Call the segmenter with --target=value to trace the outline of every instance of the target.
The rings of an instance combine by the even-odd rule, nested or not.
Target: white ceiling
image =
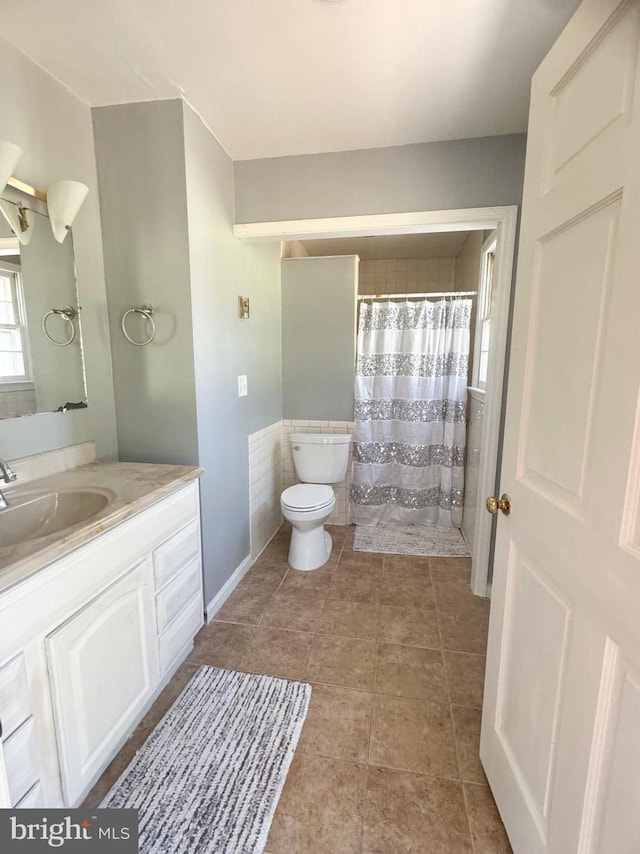
[[[2,34],[91,106],[185,96],[234,160],[398,145],[428,141],[522,132],[526,130],[530,77],[576,7],[577,0],[222,0],[2,0]]]
[[[424,234],[307,240],[300,241],[309,254],[314,256],[359,255],[362,260],[379,259],[453,257],[458,255],[470,232],[466,231],[445,233],[428,233]]]

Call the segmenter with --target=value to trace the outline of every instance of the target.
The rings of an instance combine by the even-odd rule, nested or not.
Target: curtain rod
[[[460,292],[452,291],[446,292],[405,293],[401,294],[359,294],[357,297],[358,300],[372,299],[397,299],[418,298],[455,297],[460,297],[477,295],[477,291],[462,291]]]

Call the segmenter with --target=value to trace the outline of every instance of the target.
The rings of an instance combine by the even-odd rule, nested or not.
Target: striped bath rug
[[[141,854],[218,854],[260,854],[264,849],[271,824],[308,708],[311,692],[311,685],[276,678],[242,673],[203,666],[198,670],[107,795],[100,807],[139,809],[139,842]]]
[[[353,545],[354,551],[408,555],[440,557],[470,557],[470,552],[460,530],[456,528],[421,526],[417,525],[409,526],[380,525],[375,527],[357,525]]]

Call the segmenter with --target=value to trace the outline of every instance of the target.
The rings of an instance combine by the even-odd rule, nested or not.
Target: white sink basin
[[[107,491],[85,489],[16,495],[13,502],[11,493],[4,493],[10,506],[0,511],[0,547],[9,547],[65,530],[89,519],[101,512],[114,497]]]

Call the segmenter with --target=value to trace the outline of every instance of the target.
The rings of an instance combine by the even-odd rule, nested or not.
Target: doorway
[[[235,236],[246,242],[269,241],[334,241],[346,238],[378,237],[398,235],[442,234],[460,232],[483,232],[490,242],[483,258],[491,254],[492,277],[490,290],[485,287],[482,297],[486,311],[477,314],[474,329],[478,330],[477,323],[479,316],[485,328],[485,350],[477,357],[482,359],[484,388],[481,420],[475,426],[475,435],[478,439],[474,459],[474,502],[466,508],[469,530],[473,530],[472,555],[472,588],[475,595],[488,596],[491,573],[491,546],[493,519],[484,508],[484,498],[494,492],[500,443],[500,427],[503,397],[503,385],[517,218],[517,207],[496,207],[476,209],[304,220],[285,222],[239,224],[235,226]],[[474,349],[482,344],[482,335],[475,334]],[[478,277],[478,287],[482,288],[482,280]]]

